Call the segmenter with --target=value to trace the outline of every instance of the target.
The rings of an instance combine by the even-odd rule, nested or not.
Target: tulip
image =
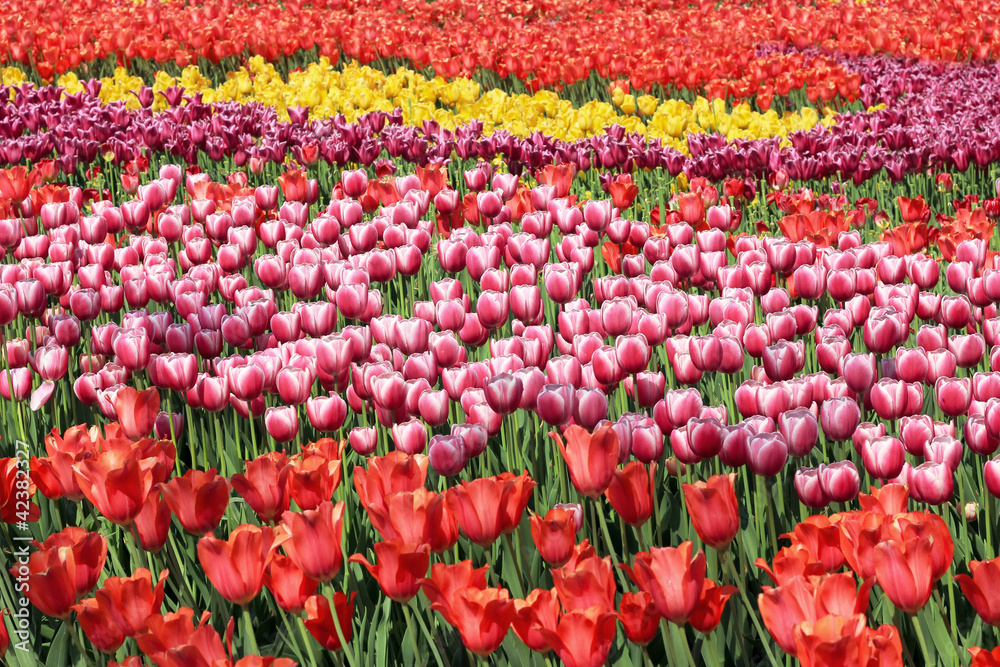
[[[277,442],[288,442],[294,439],[298,435],[299,427],[299,422],[296,410],[290,406],[278,406],[266,408],[264,415],[265,426],[269,435]]]
[[[930,504],[939,505],[950,500],[954,493],[954,480],[952,468],[943,463],[930,461],[910,469],[907,479],[913,497],[918,500]]]
[[[857,428],[860,418],[860,409],[853,399],[846,397],[834,397],[823,402],[820,413],[820,423],[826,437],[835,441],[845,441],[851,438]]]
[[[454,435],[436,435],[431,438],[428,453],[431,467],[441,476],[453,476],[459,474],[464,468],[467,461],[467,450],[461,437]]]
[[[946,415],[954,417],[965,413],[968,409],[972,399],[972,387],[970,378],[939,377],[934,385],[935,393],[935,399],[941,409]]]
[[[832,502],[844,503],[856,498],[860,485],[860,476],[852,461],[842,461],[828,465],[821,464],[818,471],[820,484],[826,497]]]
[[[286,511],[281,519],[290,538],[282,545],[290,559],[310,578],[324,583],[332,580],[340,570],[343,561],[341,538],[344,503],[325,501],[317,509],[298,512]]]
[[[759,433],[749,437],[747,441],[747,464],[756,475],[768,477],[773,477],[783,468],[787,460],[788,452],[784,439],[779,434],[771,433]]]
[[[735,475],[713,475],[708,481],[682,485],[686,505],[695,529],[701,539],[706,544],[718,550],[726,549],[739,531],[739,512],[733,484]]]
[[[879,584],[896,607],[909,614],[916,614],[929,600],[935,580],[932,572],[930,555],[935,541],[929,536],[915,536],[904,542],[889,540],[875,546],[873,554],[874,567]]]
[[[637,461],[629,462],[623,469],[615,469],[613,477],[605,493],[608,500],[612,507],[627,524],[638,527],[643,525],[650,517],[652,513],[652,498],[651,477],[645,465]]]
[[[986,623],[1000,628],[1000,601],[996,600],[998,588],[1000,584],[1000,569],[995,559],[986,561],[970,561],[969,568],[972,576],[961,574],[955,576],[955,580],[981,619]]]
[[[815,414],[809,410],[804,408],[783,412],[779,417],[778,422],[780,432],[788,447],[790,455],[798,457],[807,456],[814,447],[818,439],[819,424]]]
[[[175,477],[160,487],[164,499],[182,526],[187,532],[200,536],[210,533],[218,526],[229,503],[229,486],[226,479],[216,474],[215,468],[208,471],[190,470],[180,477]]]
[[[291,499],[288,493],[288,480],[291,470],[284,456],[275,456],[262,455],[256,459],[246,462],[246,474],[234,474],[230,479],[231,485],[254,511],[263,522],[270,522],[289,509]]]
[[[705,575],[705,557],[703,552],[692,558],[693,546],[691,542],[683,542],[679,547],[653,548],[648,552],[640,552],[635,557],[633,567],[622,566],[641,590],[649,594],[661,615],[669,621],[682,626],[691,618],[697,606],[703,586]]]
[[[359,554],[352,555],[348,561],[363,565],[378,582],[381,589],[388,598],[405,604],[420,591],[420,580],[425,577],[430,563],[430,547],[426,544],[407,544],[398,539],[376,543],[373,548],[379,561],[374,566],[367,559]]]
[[[553,567],[560,567],[570,560],[575,546],[576,525],[573,513],[564,509],[554,508],[549,510],[543,518],[533,514],[530,519],[530,526],[532,538],[543,560]]]
[[[619,443],[617,435],[610,425],[606,425],[591,433],[581,427],[573,425],[564,432],[565,439],[555,432],[549,434],[557,443],[569,470],[572,483],[577,491],[592,498],[596,498],[603,494],[610,484],[613,477],[618,458]]]
[[[898,439],[887,436],[880,436],[869,439],[862,444],[861,451],[864,464],[866,471],[875,478],[882,480],[894,479],[901,474],[905,460],[905,451],[903,445]]]
[[[208,579],[223,598],[242,606],[246,605],[259,594],[264,582],[264,576],[271,554],[274,535],[272,529],[246,525],[241,525],[232,532],[227,540],[220,540],[208,535],[201,538],[198,543],[198,557]]]
[[[337,652],[343,650],[344,646],[340,638],[345,642],[350,642],[353,637],[353,628],[354,600],[357,592],[352,592],[349,599],[344,593],[337,592],[333,593],[333,610],[329,598],[323,595],[313,595],[307,599],[304,606],[305,616],[303,624],[313,637],[328,651]]]

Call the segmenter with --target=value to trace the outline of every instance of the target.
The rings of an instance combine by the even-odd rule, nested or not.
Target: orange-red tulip
[[[156,459],[143,457],[140,449],[113,447],[104,450],[95,457],[79,460],[73,467],[78,485],[83,495],[111,522],[123,526],[131,524],[139,513],[154,483],[153,469],[156,463]]]
[[[608,488],[614,475],[619,457],[619,443],[617,434],[610,425],[605,425],[592,433],[577,425],[572,425],[564,431],[565,441],[558,433],[550,432],[550,436],[556,441],[569,470],[571,480],[577,491],[592,498],[600,497]]]
[[[22,520],[26,510],[28,523],[38,521],[40,514],[40,508],[33,502],[25,501],[18,486],[20,461],[15,457],[0,459],[0,522],[12,524]],[[34,484],[30,484],[26,490],[29,498],[34,495],[36,488]]]
[[[355,554],[349,557],[349,562],[362,564],[378,582],[381,589],[386,596],[395,601],[405,603],[412,599],[420,590],[420,581],[426,576],[430,561],[430,547],[426,544],[405,543],[400,540],[390,540],[376,543],[373,547],[377,558],[377,564],[371,564],[363,555]]]
[[[158,553],[165,545],[168,538],[171,521],[171,513],[169,505],[163,500],[162,493],[159,489],[153,489],[147,497],[133,523],[133,529],[143,550],[153,553]]]
[[[1000,628],[1000,559],[984,561],[970,561],[969,566],[972,576],[962,574],[954,577],[979,616],[986,623]]]
[[[516,612],[515,606],[506,589],[469,587],[455,591],[447,609],[437,603],[432,604],[432,608],[442,614],[446,621],[457,629],[466,648],[482,657],[488,656],[500,646],[510,628]]]
[[[384,509],[383,499],[390,493],[405,491],[413,491],[425,485],[429,463],[428,457],[424,455],[408,455],[398,451],[394,451],[382,457],[371,457],[367,459],[368,469],[357,465],[353,471],[353,481],[362,506],[367,510],[372,504]]]
[[[915,614],[926,604],[930,597],[936,580],[933,575],[932,551],[936,546],[932,537],[916,537],[905,542],[890,540],[877,545],[874,550],[874,562],[876,575],[879,585],[897,608],[909,614]]]
[[[706,567],[704,552],[699,551],[692,559],[693,544],[687,540],[678,547],[653,548],[648,552],[641,552],[636,555],[632,569],[624,564],[620,566],[629,573],[635,583],[643,590],[650,594],[661,615],[677,625],[684,625],[693,614],[701,597]]]
[[[298,566],[288,557],[280,553],[274,552],[265,574],[264,583],[273,596],[279,607],[292,614],[300,614],[304,609],[306,600],[315,593],[318,587],[318,582],[306,576]]]
[[[610,557],[600,558],[588,541],[584,540],[575,549],[570,559],[564,566],[552,571],[553,581],[563,607],[568,610],[578,609],[585,610],[592,606],[597,605],[608,611],[614,611],[616,586]]]
[[[736,474],[729,475],[714,475],[705,482],[698,482],[682,485],[686,506],[695,530],[704,543],[718,550],[724,550],[729,546],[740,530],[739,510],[733,483]]]
[[[516,612],[512,625],[516,635],[533,651],[546,654],[551,648],[540,630],[557,631],[558,622],[561,612],[556,590],[552,589],[548,590],[535,589],[523,600],[514,600]]]
[[[575,544],[576,529],[574,516],[571,511],[560,508],[551,508],[543,518],[537,515],[530,516],[530,526],[532,538],[543,560],[554,567],[560,567],[566,563],[572,555]]]
[[[972,667],[1000,667],[1000,647],[996,648],[991,651],[977,647],[968,649],[972,657]]]
[[[796,577],[807,576],[819,576],[825,574],[825,569],[822,564],[815,559],[806,547],[799,544],[790,547],[783,547],[774,558],[771,566],[762,558],[757,558],[754,565],[765,571],[776,586],[781,586]]]
[[[226,541],[207,535],[199,540],[197,549],[199,560],[209,580],[223,598],[244,607],[259,594],[263,586],[265,572],[275,545],[275,534],[271,528],[243,524],[234,529]]]
[[[540,632],[567,667],[599,667],[606,664],[609,651],[617,632],[617,618],[614,612],[608,611],[597,605],[585,610],[576,609],[563,614],[559,620],[556,632],[543,628]]]
[[[909,496],[907,485],[892,483],[879,488],[872,487],[870,495],[859,493],[858,499],[863,510],[886,515],[894,515],[906,512]]]
[[[288,478],[291,470],[287,463],[287,456],[282,452],[275,452],[259,456],[256,460],[246,462],[246,474],[233,474],[230,479],[231,485],[253,510],[262,521],[270,523],[290,508],[290,497],[288,487]]]
[[[106,604],[95,598],[87,598],[72,607],[77,614],[77,619],[87,638],[98,650],[104,653],[114,653],[119,649],[126,638]]]
[[[651,517],[653,508],[652,495],[652,481],[655,476],[655,463],[651,465],[649,471],[644,464],[638,461],[631,461],[622,469],[615,469],[610,483],[604,494],[615,511],[628,524],[637,527],[642,526]]]
[[[345,506],[342,501],[335,504],[328,501],[321,504],[318,509],[299,512],[286,512],[283,516],[283,524],[291,537],[282,544],[286,553],[307,576],[321,582],[329,582],[335,577],[343,564],[342,541],[342,523]]]
[[[354,601],[356,593],[352,592],[349,600],[344,593],[336,592],[333,597],[336,620],[334,618],[329,599],[322,595],[313,595],[305,602],[305,609],[306,617],[303,622],[306,628],[319,643],[329,651],[336,652],[343,649],[337,630],[338,624],[345,641],[350,642],[353,636],[353,623]]]
[[[661,615],[653,602],[652,597],[647,593],[643,591],[639,593],[627,592],[623,594],[619,607],[618,618],[629,641],[638,645],[644,646],[650,643],[658,633]]]
[[[474,568],[471,560],[466,560],[453,565],[438,563],[433,564],[430,577],[424,579],[419,582],[425,595],[432,604],[437,604],[443,615],[450,609],[456,592],[465,588],[474,588],[485,589],[487,584],[486,575],[489,566]]]
[[[796,650],[795,654],[803,667],[829,667],[835,665],[868,665],[870,649],[867,639],[867,624],[863,613],[847,617],[832,615],[825,616],[814,622],[806,621],[797,625],[794,630]]]
[[[160,487],[165,501],[184,529],[188,532],[199,536],[211,533],[218,526],[229,504],[230,492],[228,481],[216,473],[214,468],[207,471],[189,470],[183,476],[174,478]]]
[[[793,545],[800,544],[807,548],[816,560],[822,563],[827,572],[835,572],[843,567],[845,560],[844,554],[841,548],[841,533],[839,528],[831,522],[828,517],[821,515],[814,515],[797,524],[793,532],[782,536],[790,539]]]
[[[322,502],[331,500],[334,492],[341,482],[341,459],[329,459],[323,456],[313,455],[293,463],[290,470],[289,485],[291,496],[299,508],[304,510],[315,509]]]
[[[153,428],[160,409],[160,397],[157,389],[153,387],[140,391],[130,387],[125,387],[118,391],[115,398],[115,409],[123,432],[130,440],[138,440],[149,435]]]
[[[386,494],[381,504],[368,506],[368,515],[373,527],[385,540],[398,539],[407,542],[429,544],[433,553],[440,553],[449,549],[457,542],[459,534],[458,522],[447,501],[447,493],[439,494],[421,487],[413,491],[403,491]]]
[[[131,577],[110,577],[104,581],[103,587],[95,592],[95,597],[102,607],[107,609],[126,637],[134,637],[146,631],[146,621],[151,615],[159,614],[164,596],[164,583],[168,575],[168,571],[162,571],[154,587],[151,572],[144,568],[137,568]]]
[[[710,634],[720,623],[722,613],[729,598],[739,590],[733,586],[720,586],[710,579],[705,578],[702,593],[697,606],[689,621],[696,630],[704,634]]]
[[[512,531],[517,526],[535,483],[524,475],[517,477],[508,474],[487,478],[481,478],[463,482],[449,491],[447,501],[462,530],[471,541],[481,546],[486,547],[494,543],[502,533]]]

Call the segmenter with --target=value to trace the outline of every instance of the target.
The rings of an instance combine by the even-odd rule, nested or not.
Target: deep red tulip
[[[638,527],[642,526],[652,515],[652,476],[644,463],[637,461],[632,461],[622,469],[615,469],[605,495],[615,511],[627,524]]]
[[[643,591],[638,593],[627,592],[622,595],[619,607],[618,618],[629,641],[642,646],[649,644],[658,633],[661,616],[649,593]]]
[[[995,559],[985,561],[970,561],[969,566],[972,577],[962,574],[956,575],[955,579],[983,622],[1000,628],[1000,600],[997,595],[1000,590],[1000,564]]]
[[[230,479],[231,485],[250,506],[262,521],[270,523],[289,509],[290,499],[288,488],[288,479],[291,469],[287,463],[287,458],[282,452],[269,455],[263,455],[246,463],[246,474],[234,474]]]

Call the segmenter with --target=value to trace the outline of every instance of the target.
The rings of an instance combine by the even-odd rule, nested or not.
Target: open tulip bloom
[[[35,0],[6,15],[0,35],[0,538],[0,660],[12,665],[291,667],[295,665],[734,665],[1000,665],[1000,313],[1000,129],[995,118],[1000,32],[977,3],[770,3],[764,12],[741,3],[562,3],[491,8],[475,3],[277,3],[63,3]]]

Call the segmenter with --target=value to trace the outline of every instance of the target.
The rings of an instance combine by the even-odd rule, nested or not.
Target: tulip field
[[[722,667],[1000,667],[1000,119],[1000,0],[597,0],[131,0],[8,0],[0,20],[0,663],[16,667],[474,667]]]

